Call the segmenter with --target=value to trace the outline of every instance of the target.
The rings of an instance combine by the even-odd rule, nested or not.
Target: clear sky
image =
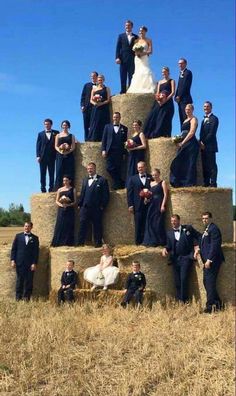
[[[111,89],[113,95],[119,93],[119,67],[114,63],[116,41],[119,33],[123,32],[125,19],[132,19],[135,33],[142,24],[148,27],[148,35],[153,41],[154,51],[150,61],[157,80],[161,78],[161,67],[165,65],[170,67],[172,79],[178,80],[178,57],[185,57],[188,61],[188,67],[193,73],[192,94],[195,106],[195,113],[200,122],[203,116],[202,105],[205,100],[213,101],[213,112],[219,117],[220,123],[218,131],[219,153],[217,157],[219,169],[218,186],[234,186],[234,175],[235,69],[234,43],[235,33],[235,9],[234,0],[180,0],[115,0],[95,1],[91,0],[0,0],[1,21],[0,30],[1,66],[0,65],[1,123],[0,166],[1,172],[0,207],[8,208],[10,202],[22,203],[28,211],[30,194],[40,191],[39,176],[39,167],[35,160],[35,144],[38,132],[43,129],[43,120],[48,117],[54,120],[54,129],[58,129],[62,119],[68,119],[72,123],[71,131],[79,141],[83,140],[82,117],[80,111],[80,95],[84,83],[88,81],[90,72],[96,70],[105,75],[107,84]],[[179,124],[176,107],[172,134],[179,134]]]

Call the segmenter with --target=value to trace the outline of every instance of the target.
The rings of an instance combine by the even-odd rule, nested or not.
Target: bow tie
[[[94,177],[93,176],[89,176],[88,179],[94,179]]]
[[[32,234],[24,233],[25,236],[30,236]]]
[[[140,175],[141,178],[146,178],[146,177],[145,173],[144,175]]]
[[[113,126],[118,126],[119,128],[119,124],[113,124]]]
[[[51,129],[50,131],[45,131],[45,133],[51,133]]]
[[[174,232],[180,232],[180,230],[178,229],[175,230],[174,228]]]
[[[209,118],[209,116],[207,115],[205,115],[204,118]]]

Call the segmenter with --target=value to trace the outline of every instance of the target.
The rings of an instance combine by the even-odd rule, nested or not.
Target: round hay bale
[[[50,286],[52,290],[58,290],[60,286],[60,281],[62,273],[65,269],[65,265],[68,259],[71,259],[75,261],[75,271],[79,272],[83,270],[88,267],[94,266],[99,264],[102,253],[102,249],[93,248],[93,247],[86,246],[84,247],[75,247],[77,248],[69,247],[64,247],[50,248]]]
[[[218,276],[217,281],[217,286],[219,293],[220,297],[223,302],[228,302],[235,305],[236,301],[235,300],[235,269],[236,271],[235,258],[236,250],[235,246],[232,242],[231,244],[222,244],[225,261],[221,266]]]
[[[49,248],[46,246],[40,246],[39,258],[38,262],[37,269],[34,275],[33,296],[36,297],[48,297],[49,291]]]
[[[111,98],[112,109],[112,113],[116,111],[121,112],[121,123],[126,126],[127,126],[129,131],[133,130],[132,129],[132,124],[134,119],[140,119],[144,123],[145,120],[151,109],[154,102],[154,94],[124,94],[120,95],[116,95]]]
[[[57,206],[55,203],[56,193],[45,193],[41,194],[35,194],[31,196],[31,218],[34,225],[33,232],[38,236],[40,241],[40,245],[46,245],[44,246],[50,245],[54,232],[55,225],[57,213]]]
[[[212,212],[213,220],[219,227],[222,233],[222,238],[224,242],[232,242],[233,238],[233,219],[232,196],[232,190],[228,188],[216,188],[194,187],[188,187],[184,188],[171,188],[171,194],[170,205],[169,209],[172,213],[176,213],[180,215],[182,224],[192,224],[197,230],[201,231],[203,228],[201,217],[202,212],[207,211]]]
[[[3,298],[15,298],[15,292],[16,274],[14,269],[12,269],[10,261],[11,245],[2,245],[0,251],[0,297]]]

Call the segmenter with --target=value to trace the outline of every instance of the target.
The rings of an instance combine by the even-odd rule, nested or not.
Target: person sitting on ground
[[[67,261],[65,270],[62,274],[61,279],[61,286],[59,290],[58,291],[58,304],[65,303],[63,302],[68,301],[70,303],[74,301],[75,301],[74,294],[74,290],[78,281],[77,278],[77,274],[74,270],[74,264],[75,264],[73,260],[69,259]]]
[[[110,246],[104,243],[103,248],[103,254],[98,265],[91,267],[87,268],[84,272],[84,279],[90,283],[92,283],[91,291],[94,291],[98,286],[103,287],[103,290],[107,290],[109,285],[116,283],[119,273],[119,269],[113,265],[113,259]]]
[[[143,299],[143,293],[145,289],[146,285],[146,280],[145,275],[139,270],[141,269],[140,262],[135,260],[132,264],[132,273],[129,274],[126,281],[125,291],[124,289],[125,294],[123,300],[121,304],[125,309],[130,302],[133,296],[135,300],[135,302],[139,307],[142,303]]]

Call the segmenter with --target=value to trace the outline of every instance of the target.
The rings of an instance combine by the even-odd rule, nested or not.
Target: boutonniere
[[[100,187],[100,185],[98,183],[96,187]]]
[[[204,232],[202,236],[203,237],[210,235],[208,233],[208,227],[207,227]]]
[[[29,242],[32,243],[33,241],[33,239],[31,235],[28,239],[28,244]]]
[[[138,279],[141,281],[142,279],[143,278],[139,275]]]

